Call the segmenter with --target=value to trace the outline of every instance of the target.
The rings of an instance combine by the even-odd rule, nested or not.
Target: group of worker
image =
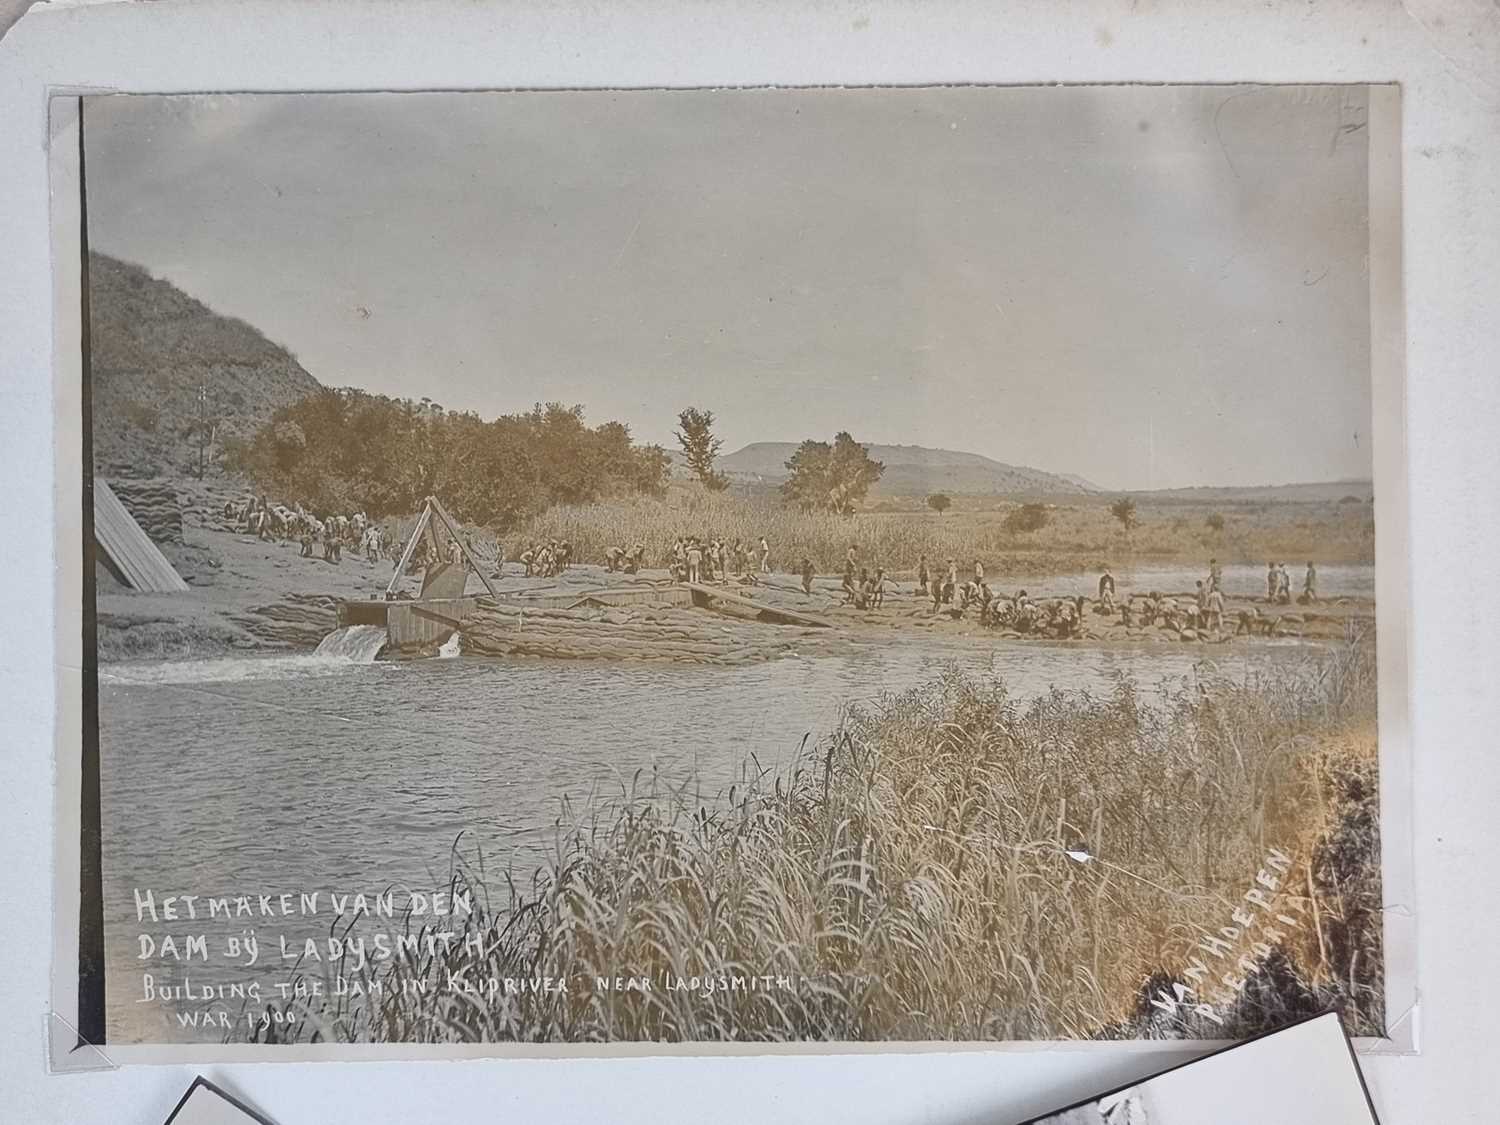
[[[252,496],[241,502],[227,501],[221,514],[233,530],[255,535],[258,540],[274,542],[296,539],[300,544],[300,558],[314,558],[316,548],[320,546],[323,560],[335,564],[341,562],[345,548],[356,550],[373,564],[389,553],[389,545],[384,528],[369,519],[363,511],[348,515],[336,513],[318,517],[299,502],[293,506],[270,502],[265,495]]]
[[[644,543],[638,542],[633,547],[611,546],[604,553],[606,569],[611,573],[622,572],[628,574],[636,574],[643,568],[646,549]]]
[[[670,571],[674,580],[682,582],[728,584],[731,574],[753,584],[758,581],[758,575],[770,574],[770,547],[767,539],[763,534],[755,545],[739,537],[732,542],[723,537],[710,537],[705,541],[694,535],[676,537],[670,549]],[[638,544],[636,548],[644,554],[644,549]]]
[[[1292,601],[1291,586],[1291,579],[1284,563],[1271,561],[1267,565],[1267,601],[1276,604],[1288,604]],[[1317,589],[1317,573],[1313,561],[1307,561],[1302,593],[1297,599],[1300,604],[1312,604],[1318,600]]]
[[[518,552],[517,561],[522,564],[526,577],[555,577],[568,569],[572,561],[572,547],[570,541],[554,539],[542,543],[531,542]]]
[[[1178,598],[1155,591],[1134,594],[1117,602],[1116,580],[1108,566],[1101,569],[1093,601],[1083,595],[1034,599],[1024,588],[1012,596],[997,593],[988,585],[983,560],[974,559],[972,575],[961,581],[957,559],[950,557],[934,567],[924,554],[918,561],[914,596],[932,599],[933,610],[958,619],[977,609],[980,626],[1059,638],[1084,636],[1089,614],[1120,618],[1120,624],[1134,628],[1158,626],[1219,636],[1226,630],[1226,596],[1223,586],[1223,568],[1217,559],[1210,559],[1206,578],[1196,581],[1194,595]],[[857,545],[851,545],[846,553],[841,584],[842,604],[870,610],[881,605],[889,584],[883,567],[860,567]],[[1235,633],[1273,635],[1279,619],[1252,607],[1239,611]],[[1291,600],[1290,579],[1284,564],[1271,563],[1268,569],[1266,602],[1285,605]],[[1315,563],[1308,561],[1299,603],[1309,605],[1318,599],[1318,578]],[[811,594],[814,571],[811,561],[804,557],[800,570],[804,592]]]

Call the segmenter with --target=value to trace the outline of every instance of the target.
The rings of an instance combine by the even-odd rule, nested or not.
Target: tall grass
[[[608,546],[645,543],[649,565],[663,565],[671,542],[681,534],[738,539],[753,547],[764,534],[771,547],[773,568],[793,573],[806,555],[822,573],[840,568],[849,545],[858,545],[862,564],[885,566],[890,571],[913,571],[924,554],[930,563],[952,557],[966,566],[979,557],[991,573],[1036,573],[1041,570],[1090,569],[1106,561],[1118,567],[1132,560],[1205,562],[1210,557],[1243,562],[1314,558],[1322,562],[1373,562],[1373,528],[1367,512],[1325,504],[1264,504],[1229,515],[1222,533],[1205,528],[1202,514],[1180,504],[1138,505],[1139,524],[1128,533],[1101,503],[1064,504],[1047,510],[1046,526],[1030,532],[1006,528],[1007,517],[1021,506],[1006,503],[984,511],[957,511],[940,515],[931,511],[865,512],[851,517],[799,510],[771,495],[713,494],[691,486],[674,486],[664,498],[633,496],[584,505],[554,507],[504,538],[512,558],[519,552],[519,544],[555,538],[571,542],[580,561],[599,562]]]
[[[401,956],[380,968],[380,994],[296,1013],[283,1034],[293,1038],[393,1041],[699,1041],[1013,1039],[1216,1033],[1217,1025],[1154,1011],[1150,994],[1182,979],[1202,935],[1225,927],[1273,847],[1295,858],[1287,902],[1317,920],[1284,937],[1222,1015],[1234,1031],[1255,1030],[1338,999],[1356,1028],[1378,1033],[1382,1015],[1372,641],[1361,637],[1330,663],[1228,680],[1207,669],[1148,704],[1124,678],[1106,698],[1058,691],[1022,706],[998,681],[950,671],[929,685],[847,713],[835,734],[778,775],[747,763],[741,783],[712,805],[646,786],[558,831],[554,862],[465,921],[449,954]],[[479,997],[447,988],[450,973],[471,981],[500,978],[567,980],[568,990]],[[668,975],[676,979],[781,975],[790,988],[666,991]],[[600,990],[595,978],[649,977],[648,991]],[[454,879],[483,889],[486,873],[462,868]]]

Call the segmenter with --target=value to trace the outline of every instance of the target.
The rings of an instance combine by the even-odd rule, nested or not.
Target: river
[[[637,775],[682,788],[706,803],[738,779],[741,765],[752,750],[763,766],[784,765],[802,742],[830,731],[843,704],[914,686],[954,659],[980,671],[990,662],[1017,698],[1059,687],[1107,692],[1122,671],[1149,693],[1164,681],[1186,677],[1210,654],[1221,673],[1242,674],[1254,661],[1306,657],[1307,647],[1205,650],[1196,646],[1112,649],[1036,643],[959,644],[904,638],[841,654],[788,658],[742,667],[467,658],[374,664],[370,645],[345,643],[316,654],[102,668],[100,698],[106,936],[111,1041],[217,1040],[224,1032],[179,1028],[170,1005],[138,1003],[143,969],[163,982],[234,975],[216,967],[137,962],[139,933],[207,933],[215,944],[254,925],[263,936],[326,937],[328,916],[137,924],[135,893],[220,895],[432,889],[445,884],[455,839],[469,857],[482,852],[487,870],[527,875],[545,855],[565,796],[577,803],[620,795]]]

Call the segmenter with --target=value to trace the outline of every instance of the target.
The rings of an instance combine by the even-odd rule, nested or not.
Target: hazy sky
[[[940,446],[1087,477],[1112,489],[1270,483],[1370,476],[1365,94],[1362,88],[1092,87],[91,98],[85,114],[92,246],[133,261],[291,349],[318,380],[498,415],[550,400],[583,403],[591,421],[626,420],[639,438],[669,444],[677,410],[693,403],[716,412],[727,451],[751,441],[827,438],[841,428],[866,441]]]

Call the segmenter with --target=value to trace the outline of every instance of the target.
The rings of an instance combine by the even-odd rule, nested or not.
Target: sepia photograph
[[[81,993],[105,1043],[147,1045],[992,1043],[1246,1038],[1338,1006],[1352,1035],[1388,1033],[1382,849],[1382,771],[1376,577],[1378,465],[1402,451],[1377,447],[1375,218],[1400,202],[1377,197],[1371,158],[1380,87],[1115,85],[86,96],[81,111],[84,534]],[[1079,1122],[1166,1123],[1135,1093]]]

